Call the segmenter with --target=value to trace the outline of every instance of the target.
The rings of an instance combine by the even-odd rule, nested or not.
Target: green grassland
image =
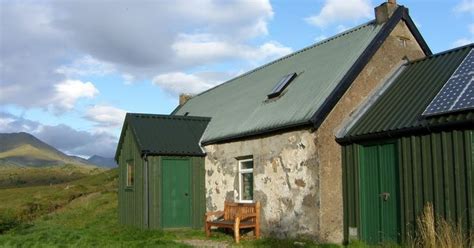
[[[90,166],[86,166],[70,164],[59,166],[37,167],[32,167],[0,164],[0,189],[44,185],[59,184],[68,182],[92,175],[98,174],[104,171],[104,169]]]
[[[117,170],[113,169],[96,175],[90,176],[68,183],[49,186],[41,186],[5,189],[0,189],[0,247],[188,247],[192,245],[220,245],[218,247],[235,246],[232,236],[219,232],[214,232],[210,239],[206,238],[203,230],[186,229],[161,231],[157,230],[147,231],[123,226],[118,224],[117,209]],[[340,247],[336,245],[318,245],[311,241],[305,240],[288,240],[265,239],[255,240],[251,237],[244,237],[239,247]]]

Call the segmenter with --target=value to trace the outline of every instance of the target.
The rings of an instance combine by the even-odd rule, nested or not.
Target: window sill
[[[237,203],[254,203],[254,201],[252,200],[238,200]]]
[[[133,192],[134,190],[133,186],[126,186],[125,189],[125,191]]]

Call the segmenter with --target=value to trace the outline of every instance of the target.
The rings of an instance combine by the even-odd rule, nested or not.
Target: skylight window
[[[297,75],[296,73],[290,73],[290,74],[283,76],[280,80],[275,86],[272,90],[267,96],[269,97],[267,98],[273,98],[279,96],[283,91],[289,84]]]

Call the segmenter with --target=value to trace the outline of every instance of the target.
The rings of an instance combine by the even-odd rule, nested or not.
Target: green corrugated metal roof
[[[377,25],[372,21],[287,56],[251,71],[192,98],[183,106],[176,110],[173,114],[180,115],[187,113],[194,116],[202,116],[213,117],[203,136],[202,142],[207,142],[219,140],[286,127],[306,124],[310,124],[311,119],[333,92],[346,74],[380,31],[384,25]],[[267,100],[267,96],[281,77],[293,72],[299,74],[284,91],[280,97],[274,100]]]
[[[142,154],[146,153],[150,155],[170,155],[193,156],[201,156],[205,155],[200,146],[200,139],[210,120],[209,118],[186,116],[179,116],[159,115],[147,114],[127,113],[118,146],[116,156],[118,158],[124,137],[125,131],[127,127],[131,129],[138,147]]]
[[[406,64],[404,69],[392,83],[365,113],[360,117],[342,140],[351,138],[381,134],[380,136],[387,135],[387,132],[396,131],[400,132],[438,126],[444,126],[452,124],[473,123],[474,119],[474,112],[473,110],[436,116],[426,118],[421,115],[425,109],[454,72],[464,58],[474,46],[474,44],[463,47],[428,57],[424,59],[416,61]]]

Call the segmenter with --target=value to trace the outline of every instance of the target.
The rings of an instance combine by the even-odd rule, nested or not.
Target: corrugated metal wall
[[[437,213],[448,219],[459,221],[467,231],[474,229],[474,201],[473,197],[474,191],[474,130],[455,130],[448,132],[441,132],[424,135],[406,137],[395,139],[398,151],[398,159],[400,194],[400,203],[402,230],[402,238],[405,242],[408,233],[413,233],[416,218],[426,202],[432,202]],[[359,151],[360,145],[356,144],[343,146],[344,213],[344,230],[345,240],[349,239],[349,229],[351,229],[351,237],[355,231],[352,227],[360,228],[359,181]]]
[[[119,187],[118,191],[119,197],[118,208],[119,220],[122,224],[134,226],[146,229],[144,201],[145,203],[144,193],[143,170],[144,162],[140,155],[131,133],[128,128],[119,158]],[[192,193],[191,206],[192,210],[191,221],[193,228],[199,228],[203,227],[203,218],[205,211],[205,182],[204,157],[188,157],[191,161],[191,180]],[[148,156],[148,178],[149,186],[148,190],[149,196],[149,227],[153,229],[157,229],[161,228],[161,222],[160,218],[161,208],[161,156]],[[133,188],[126,188],[126,161],[132,159],[135,161],[135,180]]]

